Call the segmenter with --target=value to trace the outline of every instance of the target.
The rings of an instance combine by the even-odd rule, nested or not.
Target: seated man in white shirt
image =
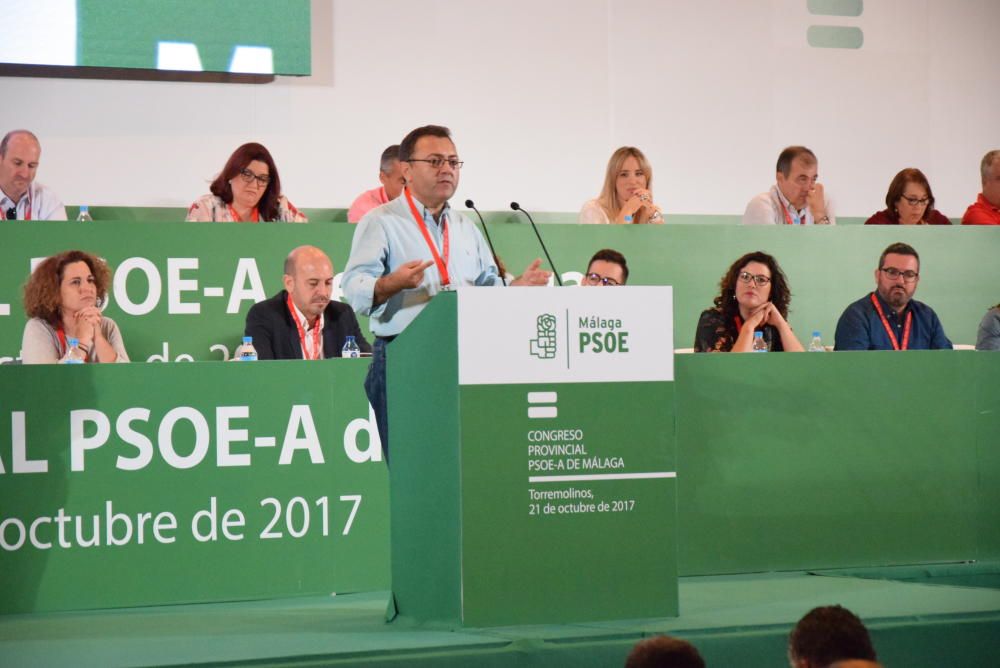
[[[0,142],[0,220],[67,220],[65,208],[59,199],[52,191],[35,181],[41,150],[37,137],[29,131],[21,129],[8,132]]]
[[[835,224],[833,211],[825,197],[824,188],[818,181],[818,160],[811,150],[803,146],[791,146],[784,149],[779,156],[776,168],[776,184],[767,191],[756,196],[748,203],[742,219],[742,224],[783,224],[794,225]]]

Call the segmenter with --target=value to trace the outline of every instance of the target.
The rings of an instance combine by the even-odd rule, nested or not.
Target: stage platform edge
[[[984,666],[1000,654],[1000,563],[869,569],[864,571],[794,572],[680,578],[681,617],[564,625],[545,625],[453,630],[385,622],[389,591],[259,601],[0,616],[0,666],[240,666],[478,666],[547,666],[620,667],[632,645],[642,638],[666,632],[696,643],[709,666],[741,666],[749,668],[783,665],[787,633],[801,615],[816,605],[839,603],[855,611],[868,625],[881,660],[888,666]]]

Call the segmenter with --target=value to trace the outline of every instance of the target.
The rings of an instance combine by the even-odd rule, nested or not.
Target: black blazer
[[[245,335],[251,336],[259,359],[303,359],[302,350],[297,328],[287,305],[288,292],[283,290],[276,295],[251,307],[246,316]],[[324,311],[323,346],[323,358],[339,357],[347,335],[354,335],[362,352],[371,352],[371,346],[362,334],[353,310],[347,305],[337,301],[331,301]]]

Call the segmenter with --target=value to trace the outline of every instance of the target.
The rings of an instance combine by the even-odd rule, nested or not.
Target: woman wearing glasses
[[[652,172],[651,167],[645,156],[638,148],[626,146],[615,150],[608,163],[603,189],[598,197],[585,203],[579,215],[579,222],[586,224],[630,224],[663,223],[661,209],[653,201],[652,190]]]
[[[889,186],[885,201],[888,208],[871,216],[864,224],[869,225],[893,225],[897,224],[912,225],[930,224],[935,225],[951,225],[950,220],[934,208],[934,198],[928,180],[920,170],[915,168],[906,168],[896,174]]]
[[[802,352],[803,348],[786,320],[791,295],[786,278],[774,257],[758,251],[746,254],[734,262],[720,281],[720,293],[714,300],[714,308],[703,311],[698,323],[694,348],[696,352],[751,352],[755,331],[762,331],[770,351]]]
[[[197,222],[307,222],[307,218],[292,205],[282,193],[278,172],[271,154],[264,146],[258,143],[248,143],[239,147],[229,158],[222,171],[211,184],[210,193],[201,197],[190,206],[186,220]]]

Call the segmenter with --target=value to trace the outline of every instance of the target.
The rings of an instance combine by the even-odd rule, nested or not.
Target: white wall
[[[656,196],[668,212],[741,214],[747,199],[773,182],[773,164],[780,149],[790,143],[805,143],[820,155],[820,173],[840,215],[867,215],[881,207],[888,181],[901,167],[918,166],[928,174],[943,213],[959,217],[979,190],[978,163],[985,150],[1000,147],[1000,76],[995,56],[1000,4],[997,0],[885,0],[867,3],[860,18],[810,17],[804,0],[739,1],[705,0],[521,0],[493,1],[313,0],[314,75],[304,79],[282,77],[266,85],[1,78],[0,129],[27,126],[42,136],[43,152],[39,180],[54,187],[68,204],[185,206],[202,192],[232,150],[243,141],[260,140],[275,153],[287,194],[301,207],[346,207],[360,190],[374,186],[379,152],[418,124],[441,123],[451,127],[466,165],[456,201],[472,196],[483,209],[502,209],[512,199],[539,210],[574,210],[599,191],[607,156],[625,143],[639,145],[654,163]],[[808,48],[805,35],[809,24],[857,25],[866,37],[861,50]]]

